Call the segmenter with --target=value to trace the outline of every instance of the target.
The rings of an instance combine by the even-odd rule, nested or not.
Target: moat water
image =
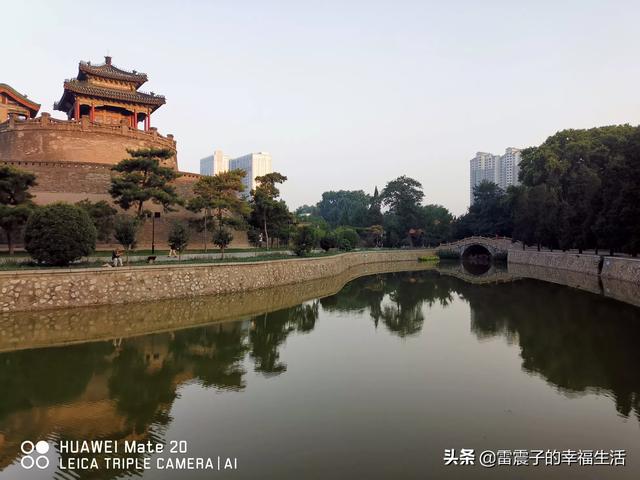
[[[0,479],[92,478],[197,479],[417,479],[434,478],[575,479],[640,479],[640,308],[582,290],[532,279],[512,278],[502,272],[474,283],[454,269],[448,272],[414,267],[413,271],[372,274],[351,280],[343,286],[317,285],[296,304],[278,309],[263,298],[244,315],[226,319],[205,302],[195,308],[192,300],[125,307],[129,318],[176,316],[182,311],[194,316],[209,308],[214,323],[185,329],[168,321],[158,333],[104,336],[96,322],[124,311],[58,313],[49,324],[52,345],[63,342],[59,321],[84,322],[90,342],[74,336],[73,344],[45,347],[42,338],[20,337],[0,355]],[[24,468],[30,465],[21,449],[23,440],[48,442],[48,468]],[[73,453],[70,441],[117,441],[121,449],[117,454]],[[162,470],[179,458],[211,458],[214,470]],[[165,452],[123,453],[124,444],[135,441],[140,445],[164,445]],[[482,451],[498,452],[505,465],[481,467],[479,457]],[[474,465],[460,465],[460,449],[474,449]],[[131,459],[131,465],[106,467],[107,458]],[[626,465],[577,465],[578,450],[580,462],[609,463],[623,457]],[[458,464],[445,465],[446,449],[454,449]],[[233,304],[251,305],[251,295],[243,295]],[[544,466],[546,451],[552,461],[561,466]],[[512,465],[528,456],[530,465]],[[256,313],[261,304],[268,313]],[[297,298],[291,289],[285,297]]]

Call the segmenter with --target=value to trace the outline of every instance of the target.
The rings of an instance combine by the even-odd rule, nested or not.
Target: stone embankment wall
[[[607,278],[630,281],[636,284],[640,284],[640,259],[635,258],[605,257],[603,262],[601,276]]]
[[[596,255],[583,255],[571,253],[557,252],[548,252],[526,251],[515,249],[510,249],[508,253],[508,263],[522,264],[536,266],[553,268],[595,275],[599,275],[599,269],[600,257]]]
[[[624,281],[640,284],[640,259],[624,257],[607,257],[595,255],[570,253],[566,252],[548,252],[526,251],[513,248],[508,251],[508,263],[564,270],[603,277],[609,279]]]
[[[281,285],[285,285],[337,275],[354,266],[371,263],[416,260],[422,256],[433,254],[432,250],[409,250],[369,252],[355,252],[336,255],[330,257],[226,264],[132,267],[90,269],[44,270],[0,272],[0,311],[5,312],[111,304],[122,304],[172,298],[179,298],[249,291]]]
[[[244,318],[295,306],[303,302],[332,295],[340,291],[346,283],[361,276],[393,272],[422,271],[435,268],[433,264],[413,261],[380,262],[358,265],[338,275],[299,283],[272,287],[248,292],[194,297],[182,299],[168,299],[135,304],[103,305],[80,308],[15,312],[0,314],[0,352],[24,349],[47,347],[92,341],[107,340],[189,328]]]

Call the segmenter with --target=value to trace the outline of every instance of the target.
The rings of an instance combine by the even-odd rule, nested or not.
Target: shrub
[[[357,232],[352,228],[348,227],[339,227],[335,230],[335,234],[337,237],[338,248],[342,250],[348,251],[354,249],[358,244],[359,240],[359,236]]]
[[[114,237],[119,244],[123,246],[127,259],[127,264],[129,261],[129,254],[131,250],[135,249],[137,242],[137,235],[140,224],[140,220],[135,217],[131,217],[123,214],[116,217],[114,223]]]
[[[227,228],[221,227],[214,231],[213,237],[213,241],[215,245],[219,247],[221,251],[221,258],[224,258],[224,249],[230,244],[233,239],[233,234]]]
[[[353,247],[351,243],[348,239],[344,238],[340,238],[338,242],[338,248],[343,251],[349,251],[353,250]]]
[[[86,199],[76,203],[76,205],[82,208],[87,212],[96,228],[97,234],[97,239],[102,242],[109,242],[114,229],[114,220],[117,210],[103,200],[97,202],[93,202],[88,199]]]
[[[259,229],[255,228],[251,228],[247,230],[247,237],[249,244],[255,247],[262,247],[261,235],[261,231]]]
[[[169,233],[168,242],[171,248],[172,248],[180,255],[186,248],[188,244],[189,240],[189,232],[187,228],[181,223],[175,222],[172,227]]]
[[[140,223],[140,221],[136,218],[125,215],[120,215],[115,219],[114,226],[114,236],[117,241],[121,245],[127,250],[133,250],[137,244],[137,234]]]
[[[315,246],[317,241],[317,236],[316,231],[313,227],[307,226],[301,226],[296,233],[294,241],[294,247],[293,249],[297,256],[303,256],[308,255]]]
[[[86,211],[79,207],[63,203],[55,203],[36,209],[30,216],[25,228],[25,248],[32,257],[39,263],[58,266],[63,266],[90,254],[95,250],[97,234],[95,226]]]
[[[325,252],[329,250],[338,246],[338,242],[337,237],[334,232],[327,232],[320,240],[319,245]]]

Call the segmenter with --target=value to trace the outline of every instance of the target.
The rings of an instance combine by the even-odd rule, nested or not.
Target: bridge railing
[[[512,243],[512,239],[509,237],[496,237],[476,236],[472,236],[452,242],[445,243],[441,243],[437,248],[446,248],[457,247],[470,244],[471,243],[483,243],[502,246],[500,247],[504,248],[508,248]]]

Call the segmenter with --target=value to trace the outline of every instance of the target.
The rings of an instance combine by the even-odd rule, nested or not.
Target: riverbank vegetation
[[[376,186],[371,195],[362,190],[326,191],[315,205],[303,205],[292,213],[280,195],[279,186],[288,178],[277,171],[257,178],[257,188],[243,193],[242,178],[245,172],[238,170],[198,179],[188,200],[180,197],[172,184],[177,174],[160,165],[170,152],[158,149],[129,151],[130,157],[115,165],[110,193],[121,214],[106,202],[81,201],[75,205],[85,211],[91,220],[98,240],[117,239],[129,253],[135,248],[140,225],[153,215],[146,207],[152,202],[169,212],[181,205],[200,216],[188,223],[203,235],[204,251],[210,241],[224,253],[233,239],[233,231],[245,231],[250,244],[257,248],[291,248],[302,257],[318,249],[348,251],[357,248],[425,247],[473,235],[511,237],[526,244],[562,249],[607,249],[609,253],[624,252],[636,256],[640,249],[640,128],[623,125],[579,130],[563,130],[550,137],[540,146],[523,149],[520,167],[520,185],[504,190],[487,181],[474,188],[474,201],[465,214],[455,218],[444,206],[425,202],[426,195],[419,180],[404,176],[392,179],[379,191]],[[36,176],[4,165],[0,170],[0,223],[11,254],[17,239],[21,241],[25,226],[36,209],[28,190],[36,184]],[[181,233],[180,243],[173,237],[171,242],[185,252],[190,242],[185,225],[177,227]],[[59,249],[53,237],[38,248]],[[38,257],[42,263],[53,263],[52,256],[44,253]],[[119,227],[128,222],[131,227],[124,234]]]
[[[323,237],[345,237],[345,232],[349,231],[348,243],[370,247],[421,247],[438,244],[450,238],[451,224],[454,218],[446,208],[435,204],[423,204],[425,196],[420,182],[407,176],[402,176],[388,182],[380,193],[376,187],[371,196],[362,190],[345,190],[324,192],[320,201],[314,205],[305,205],[295,210],[299,222],[314,225],[321,235],[321,243]]]
[[[616,252],[626,252],[636,257],[640,249],[640,138],[640,127],[622,125],[579,130],[563,130],[548,138],[541,146],[523,149],[520,170],[521,185],[502,190],[492,183],[484,182],[474,189],[474,202],[467,213],[453,223],[453,238],[463,238],[470,235],[504,235],[527,244],[563,249],[577,249],[580,253],[585,249],[607,249],[612,256]]]

